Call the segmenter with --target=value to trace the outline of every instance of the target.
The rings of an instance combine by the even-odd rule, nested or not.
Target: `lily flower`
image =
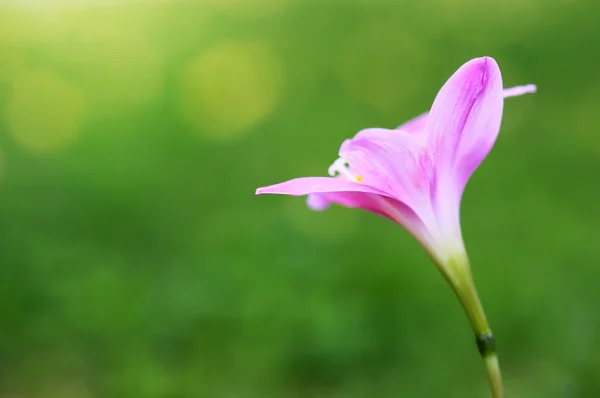
[[[471,60],[460,67],[443,86],[437,95],[429,112],[421,115],[394,129],[370,128],[358,132],[354,137],[343,142],[339,151],[339,157],[328,170],[330,177],[305,177],[257,189],[256,194],[280,194],[296,196],[308,195],[307,202],[309,207],[315,210],[325,210],[331,203],[353,208],[360,208],[387,218],[403,227],[420,243],[456,293],[468,315],[483,351],[491,349],[491,334],[473,284],[460,227],[460,204],[465,187],[470,177],[492,149],[500,130],[504,98],[536,92],[536,86],[528,85],[504,89],[500,70],[495,60],[487,56]]]
[[[329,168],[330,177],[305,177],[257,189],[256,194],[280,194],[296,196],[308,195],[307,205],[314,210],[324,210],[332,203],[366,210],[390,219],[408,230],[424,248],[436,263],[444,267],[448,260],[464,251],[459,219],[460,203],[464,189],[470,177],[492,148],[499,132],[504,98],[535,92],[535,85],[521,86],[503,90],[500,70],[494,59],[486,57],[471,60],[458,69],[440,90],[429,112],[421,115],[394,129],[370,128],[358,132],[354,137],[343,142],[338,157]]]
[[[421,115],[394,129],[370,128],[363,130],[342,144],[338,158],[329,168],[330,177],[304,177],[257,189],[256,194],[279,194],[297,196],[308,195],[307,205],[314,210],[325,210],[331,203],[367,210],[392,220],[410,232],[437,263],[444,263],[454,255],[464,252],[459,219],[460,203],[465,185],[475,170],[491,150],[500,129],[504,98],[535,92],[535,85],[521,86],[503,90],[500,69],[492,58],[485,57],[471,60],[458,69],[440,90],[429,112]]]

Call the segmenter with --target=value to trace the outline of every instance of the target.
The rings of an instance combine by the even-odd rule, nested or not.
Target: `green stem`
[[[453,289],[469,319],[472,328],[475,334],[477,345],[485,366],[488,377],[493,398],[505,398],[501,373],[495,347],[495,341],[475,287],[468,260],[465,255],[458,258],[450,260],[446,263],[446,267],[439,267],[442,271],[442,273]]]
[[[495,398],[505,398],[504,390],[501,373],[498,360],[496,353],[483,357],[491,389],[492,395]]]

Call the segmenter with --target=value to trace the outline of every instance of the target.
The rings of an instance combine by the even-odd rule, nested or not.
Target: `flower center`
[[[330,166],[328,170],[328,174],[333,177],[336,177],[340,175],[344,176],[352,181],[360,183],[364,179],[359,175],[355,175],[350,172],[350,167],[349,163],[340,157]]]

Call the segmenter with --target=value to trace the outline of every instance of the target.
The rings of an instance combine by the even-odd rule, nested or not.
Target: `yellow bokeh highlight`
[[[160,50],[156,45],[150,31],[151,19],[145,14],[138,18],[132,10],[114,6],[105,9],[101,8],[88,10],[72,17],[74,21],[70,40],[65,40],[65,62],[74,69],[78,80],[90,102],[90,109],[101,116],[121,115],[159,98],[164,87],[164,61]]]
[[[16,19],[12,13],[0,12],[0,85],[4,86],[10,83],[25,67],[25,62],[22,50],[20,46],[23,37],[22,30],[19,26],[20,21]],[[0,97],[0,101],[4,99]]]
[[[282,62],[269,44],[261,41],[242,40],[244,41],[227,41],[218,44],[201,54],[187,66],[182,75],[182,108],[184,117],[198,133],[216,139],[226,139],[238,136],[248,128],[261,121],[271,113],[281,98],[283,91],[284,75]]]
[[[99,4],[86,1],[47,1],[33,4],[7,7],[0,14],[0,50],[18,51],[35,50],[41,60],[50,60],[61,66],[80,87],[89,102],[90,113],[101,116],[119,116],[159,99],[164,85],[164,54],[160,47],[161,42],[160,23],[164,8],[147,6],[140,8],[128,1]],[[0,82],[12,78],[18,65],[12,65],[19,61],[15,55],[0,55]],[[9,56],[11,64],[2,62]]]
[[[202,4],[205,5],[215,6],[218,11],[243,19],[270,18],[275,14],[281,13],[291,8],[293,4],[304,0],[202,0]]]
[[[29,34],[24,27],[29,27],[26,19],[23,13],[16,12],[14,9],[8,8],[5,6],[0,6],[0,32],[0,43],[10,44],[12,47],[23,43],[27,41]]]
[[[395,115],[405,105],[410,102],[413,96],[419,94],[423,84],[426,80],[430,61],[426,49],[418,39],[402,31],[401,27],[393,25],[384,25],[380,23],[373,23],[358,27],[354,36],[348,38],[347,44],[339,61],[339,78],[350,96],[358,101],[371,106],[387,114]]]
[[[0,41],[0,85],[4,85],[8,84],[20,74],[25,68],[25,64],[22,52],[16,47],[4,42]]]
[[[6,117],[9,130],[16,141],[28,149],[40,152],[50,152],[65,147],[74,141],[80,131],[80,126],[84,115],[85,99],[78,87],[45,70],[34,70],[23,74],[13,81],[7,101]]]

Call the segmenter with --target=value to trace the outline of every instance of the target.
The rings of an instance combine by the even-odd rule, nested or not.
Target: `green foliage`
[[[600,167],[598,51],[600,47],[597,1],[543,2],[536,0],[494,2],[458,1],[335,1],[267,0],[178,2],[174,1],[91,5],[1,6],[0,21],[0,397],[189,397],[228,398],[484,397],[487,393],[486,381],[468,325],[455,297],[417,244],[402,229],[374,215],[337,207],[321,213],[309,212],[301,198],[253,196],[255,188],[299,176],[325,174],[342,141],[364,127],[392,127],[428,109],[443,82],[467,59],[488,54],[498,60],[506,86],[535,82],[539,94],[506,100],[503,127],[496,147],[467,187],[462,212],[464,234],[478,289],[496,335],[510,398],[586,398],[600,395],[600,324],[598,280]]]

